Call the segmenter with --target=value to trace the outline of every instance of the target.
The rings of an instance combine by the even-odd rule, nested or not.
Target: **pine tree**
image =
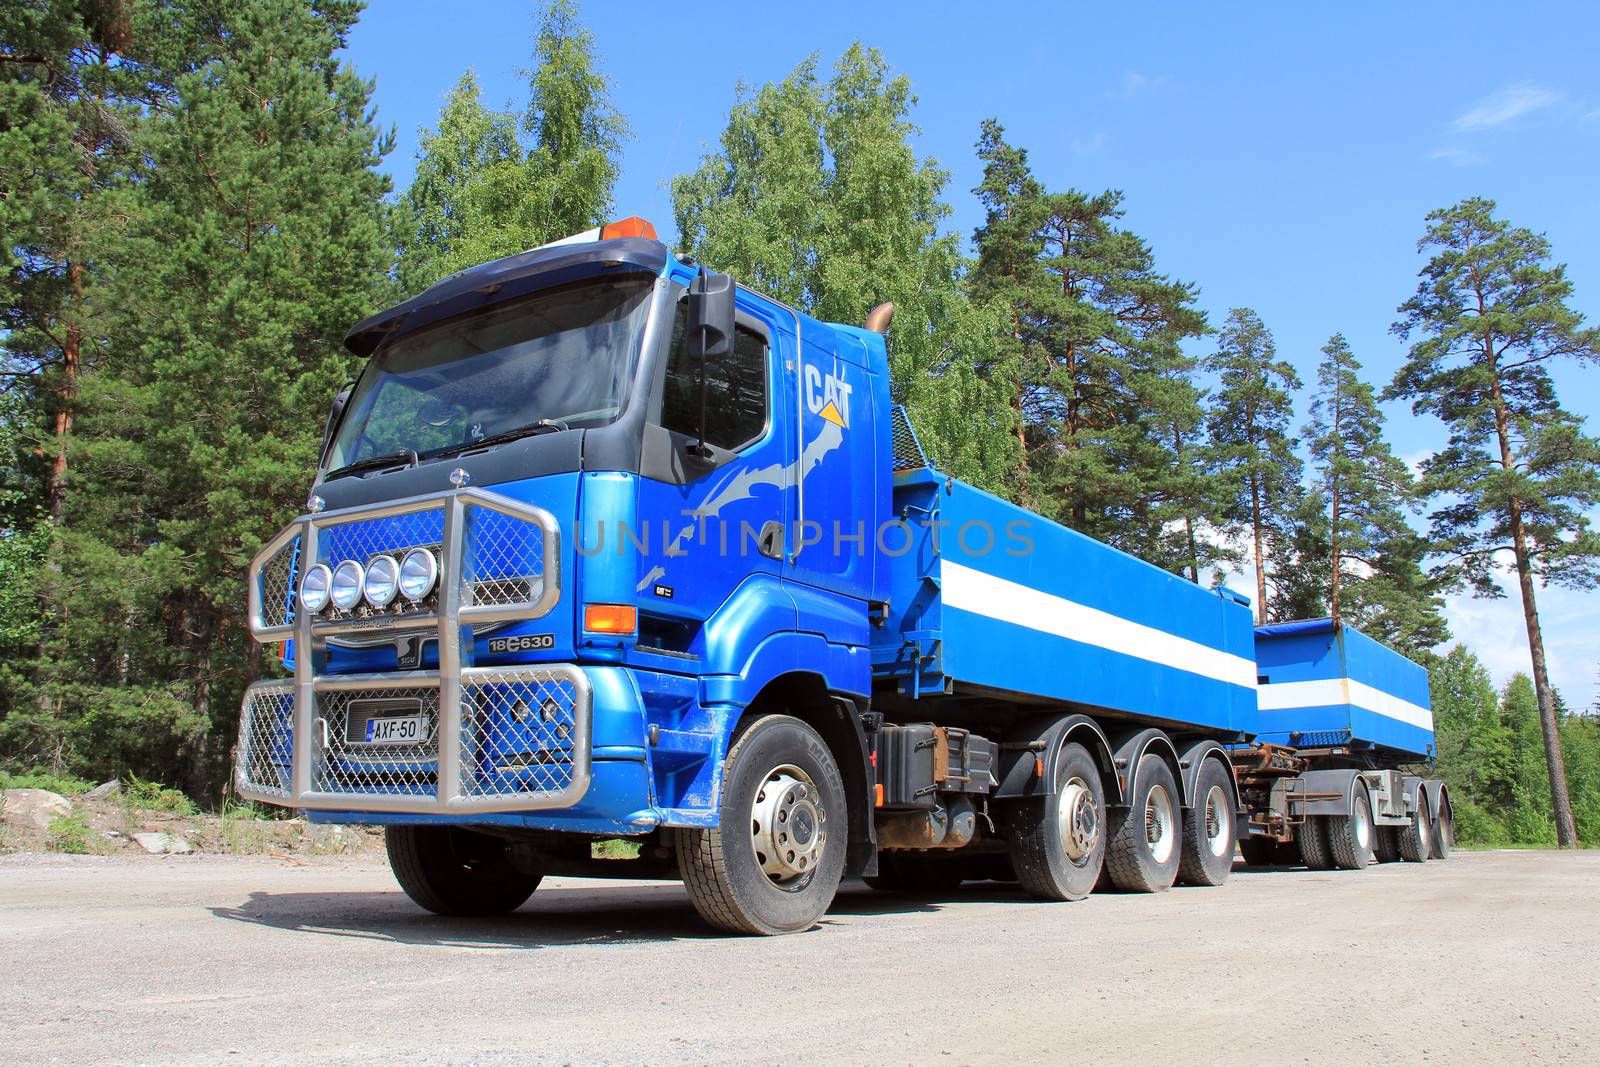
[[[1600,538],[1590,527],[1588,513],[1600,504],[1600,443],[1583,433],[1581,420],[1560,406],[1548,366],[1567,357],[1588,365],[1600,360],[1600,332],[1583,326],[1583,317],[1568,305],[1574,289],[1562,265],[1549,265],[1550,245],[1546,238],[1496,218],[1492,200],[1470,199],[1431,214],[1418,250],[1431,253],[1415,295],[1401,306],[1394,330],[1401,338],[1417,338],[1385,397],[1412,399],[1415,413],[1437,415],[1451,430],[1447,446],[1424,463],[1424,491],[1449,500],[1432,515],[1432,538],[1443,561],[1437,569],[1441,578],[1483,596],[1503,596],[1495,579],[1495,557],[1509,551],[1514,559],[1526,627],[1558,843],[1567,848],[1577,842],[1563,762],[1555,695],[1549,676],[1536,600],[1538,583],[1592,589],[1600,575]]]
[[[57,727],[95,769],[151,765],[177,767],[196,796],[209,793],[227,750],[212,737],[231,728],[242,683],[260,670],[260,648],[244,632],[242,581],[250,555],[302,505],[328,400],[351,366],[338,341],[349,324],[370,312],[387,282],[381,215],[387,181],[375,169],[388,144],[370,122],[370,85],[335,58],[359,4],[253,0],[194,23],[194,31],[215,58],[175,80],[175,101],[152,122],[141,147],[151,161],[116,256],[108,351],[84,382],[84,408],[64,534],[66,622],[47,644],[42,683],[63,720]]]
[[[973,356],[988,349],[995,327],[994,312],[965,299],[958,237],[939,228],[951,210],[941,198],[949,176],[933,159],[919,159],[912,145],[915,97],[905,76],[894,75],[879,52],[855,43],[843,54],[825,83],[813,55],[781,82],[754,89],[743,87],[718,144],[695,171],[673,180],[675,214],[682,244],[696,258],[823,320],[860,324],[875,305],[888,301],[896,306],[888,337],[893,397],[905,405],[933,457],[950,472],[996,491],[1006,491],[1014,469],[1004,391],[977,369]]]
[[[1218,376],[1220,384],[1207,418],[1209,434],[1219,469],[1225,474],[1230,492],[1221,516],[1229,525],[1248,531],[1256,577],[1256,612],[1258,624],[1266,621],[1269,614],[1269,545],[1283,536],[1301,496],[1300,483],[1302,468],[1289,427],[1293,414],[1292,392],[1301,386],[1294,366],[1277,357],[1274,339],[1256,312],[1248,308],[1231,309],[1219,336],[1217,352],[1206,360],[1204,368]]]
[[[1407,523],[1406,513],[1417,493],[1411,471],[1392,452],[1383,435],[1384,421],[1373,387],[1360,377],[1360,365],[1342,334],[1335,334],[1324,347],[1306,435],[1315,467],[1316,487],[1327,501],[1330,539],[1326,571],[1329,577],[1329,606],[1334,621],[1347,620],[1376,638],[1390,642],[1409,654],[1418,654],[1449,637],[1439,609],[1443,605],[1420,569],[1424,546]]]
[[[987,126],[979,146],[987,177],[980,191],[990,215],[980,233],[975,289],[1005,295],[1012,336],[1004,357],[1016,368],[1026,445],[1027,496],[1039,507],[1073,527],[1173,570],[1187,569],[1188,544],[1171,533],[1189,514],[1194,471],[1180,459],[1181,428],[1199,421],[1199,391],[1190,377],[1195,362],[1181,351],[1180,342],[1207,330],[1193,287],[1155,272],[1153,255],[1141,239],[1118,225],[1123,214],[1121,193],[1048,192],[1027,172],[1025,159],[1006,143],[998,126]]]
[[[1331,542],[1326,498],[1315,488],[1301,495],[1284,526],[1270,528],[1267,556],[1279,562],[1268,573],[1267,621],[1275,622],[1326,617],[1329,613],[1329,561],[1331,557]]]
[[[435,130],[423,130],[413,183],[402,196],[393,218],[394,242],[398,249],[397,281],[402,292],[414,293],[453,272],[575,233],[607,220],[627,126],[609,101],[609,80],[599,71],[593,34],[578,23],[575,0],[553,0],[541,15],[529,78],[529,101],[522,115],[486,108],[474,73],[468,70],[448,96]]]

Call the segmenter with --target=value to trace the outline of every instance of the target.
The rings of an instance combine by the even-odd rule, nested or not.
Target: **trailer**
[[[887,304],[858,326],[823,322],[670,254],[646,222],[634,218],[462,272],[352,328],[345,344],[368,364],[333,404],[307,512],[265,545],[249,568],[249,624],[256,640],[282,645],[285,676],[256,681],[243,700],[236,780],[242,797],[305,810],[314,822],[382,824],[396,880],[420,906],[442,914],[490,914],[518,908],[546,875],[681,877],[699,914],[722,930],[773,935],[811,927],[848,874],[886,892],[946,891],[967,880],[1004,879],[1045,900],[1079,900],[1103,884],[1141,892],[1226,882],[1235,859],[1347,867],[1448,854],[1450,807],[1444,786],[1421,775],[1432,745],[1425,672],[1380,645],[1329,621],[1255,629],[1247,601],[1225,589],[1209,591],[938,471],[888,392]]]

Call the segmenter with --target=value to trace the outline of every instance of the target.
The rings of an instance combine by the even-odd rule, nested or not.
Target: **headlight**
[[[420,601],[432,591],[437,581],[439,568],[436,558],[430,550],[423,548],[416,548],[406,553],[401,563],[398,583],[400,592],[409,600],[415,602]]]
[[[321,612],[326,606],[329,600],[329,592],[333,574],[326,565],[316,564],[310,568],[302,578],[299,588],[299,602],[303,609],[314,615]]]
[[[355,607],[362,595],[363,587],[363,570],[360,564],[353,560],[345,560],[334,568],[330,585],[330,594],[333,604],[342,611],[348,611]]]
[[[397,584],[399,572],[399,565],[392,555],[379,555],[370,560],[365,572],[364,595],[368,603],[377,608],[384,608],[393,602],[398,592]]]

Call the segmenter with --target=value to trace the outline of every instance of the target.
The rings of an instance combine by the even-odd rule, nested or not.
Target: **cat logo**
[[[812,413],[844,429],[849,427],[849,399],[853,387],[838,373],[839,365],[835,363],[835,372],[825,376],[815,366],[808,364],[804,366],[804,391],[807,408]]]

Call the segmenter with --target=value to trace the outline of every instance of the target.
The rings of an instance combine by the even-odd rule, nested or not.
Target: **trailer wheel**
[[[1431,818],[1426,794],[1419,787],[1417,794],[1417,809],[1408,825],[1398,828],[1397,840],[1401,857],[1408,862],[1426,862],[1432,850]]]
[[[1447,800],[1438,804],[1439,810],[1435,814],[1431,828],[1431,858],[1443,860],[1448,858],[1453,848],[1453,814]]]
[[[1297,833],[1302,861],[1309,870],[1329,870],[1333,864],[1325,816],[1307,815]]]
[[[1116,887],[1131,892],[1156,892],[1171,887],[1177,875],[1181,856],[1181,831],[1177,789],[1170,767],[1158,756],[1148,753],[1139,761],[1131,803],[1120,815],[1107,850],[1106,866]]]
[[[770,935],[809,929],[831,904],[844,870],[847,816],[843,780],[831,753],[819,735],[808,725],[790,716],[765,715],[742,727],[728,754],[720,800],[721,825],[710,829],[678,829],[676,839],[680,873],[696,910],[709,924],[731,932]]]
[[[966,873],[962,863],[952,857],[938,858],[916,855],[879,853],[879,875],[866,877],[862,880],[871,888],[885,892],[918,893],[945,893],[957,889],[965,879]]]
[[[538,886],[542,876],[518,870],[510,861],[506,840],[453,826],[391,826],[385,828],[386,848],[391,868],[400,886],[415,903],[433,913],[448,916],[489,916],[510,913],[526,901]]]
[[[1062,748],[1057,763],[1057,788],[1050,796],[1013,802],[1008,810],[1010,856],[1019,883],[1029,894],[1044,899],[1061,901],[1083,899],[1093,890],[1105,860],[1106,840],[1104,829],[1105,795],[1099,767],[1084,746],[1071,741]]]
[[[1397,862],[1400,858],[1397,834],[1397,828],[1393,826],[1377,826],[1374,845],[1375,856],[1378,861],[1384,863]]]
[[[1326,829],[1334,865],[1340,869],[1355,870],[1367,868],[1374,855],[1374,826],[1369,798],[1365,788],[1358,786],[1354,793],[1351,813],[1346,816],[1332,816],[1327,818]]]
[[[1195,782],[1196,801],[1184,822],[1179,879],[1187,885],[1217,886],[1223,884],[1231,873],[1235,842],[1235,809],[1227,772],[1216,759],[1206,759],[1201,766]]]

